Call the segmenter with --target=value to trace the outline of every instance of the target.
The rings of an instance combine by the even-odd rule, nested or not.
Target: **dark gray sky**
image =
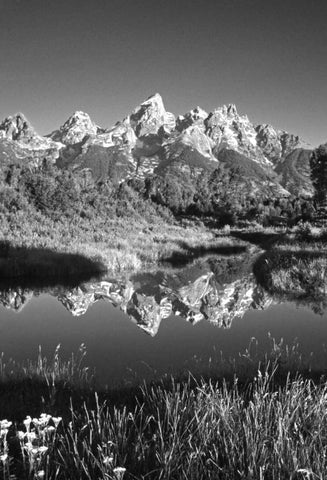
[[[76,110],[86,111],[101,126],[108,127],[122,118],[152,93],[159,92],[163,97],[166,109],[176,114],[184,113],[197,105],[209,110],[226,103],[235,103],[240,113],[246,113],[253,122],[264,122],[300,135],[314,145],[327,141],[327,2],[322,0],[52,0],[0,0],[0,118],[22,110],[40,134],[45,134],[58,127]]]

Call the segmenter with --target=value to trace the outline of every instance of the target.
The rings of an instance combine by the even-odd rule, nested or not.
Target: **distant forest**
[[[267,198],[258,194],[251,194],[251,188],[245,189],[239,183],[239,176],[219,165],[217,169],[192,178],[189,174],[183,172],[161,176],[154,175],[143,180],[137,179],[130,179],[120,183],[113,183],[109,178],[104,181],[96,183],[87,178],[84,173],[62,169],[45,162],[41,168],[35,169],[23,166],[11,165],[2,169],[0,175],[0,218],[9,220],[9,216],[14,214],[35,216],[36,212],[55,221],[59,221],[62,217],[92,221],[96,216],[103,219],[141,217],[151,224],[159,218],[170,223],[175,217],[189,215],[201,218],[211,217],[218,226],[233,225],[239,222],[256,222],[265,226],[282,223],[291,225],[302,219],[310,221],[314,217],[317,206],[314,200],[306,198],[287,197]]]

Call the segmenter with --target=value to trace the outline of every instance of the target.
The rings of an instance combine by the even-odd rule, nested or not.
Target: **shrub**
[[[300,241],[308,241],[312,239],[312,227],[310,223],[308,222],[300,222],[296,228],[295,233],[295,238]]]

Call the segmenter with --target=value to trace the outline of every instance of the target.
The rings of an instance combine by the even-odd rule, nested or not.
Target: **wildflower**
[[[4,453],[6,454],[2,454],[0,457],[0,462],[1,460],[4,464],[5,463],[8,457],[8,454]]]
[[[28,442],[31,442],[37,438],[35,431],[34,430],[30,432],[28,432],[27,431],[26,436],[28,440]]]
[[[26,444],[25,442],[24,448],[28,451],[31,451],[33,448],[33,446],[31,442],[29,440]]]
[[[27,416],[25,420],[23,422],[26,428],[29,429],[30,425],[32,420],[30,416]]]
[[[21,431],[18,431],[17,434],[19,440],[23,440],[24,439],[26,435],[25,432]]]
[[[113,472],[115,476],[117,479],[118,480],[122,480],[125,472],[126,472],[126,469],[123,467],[117,467],[113,469]]]
[[[112,463],[114,459],[113,458],[112,456],[108,457],[110,456],[106,456],[105,458],[104,456],[103,463],[105,465],[107,465]]]
[[[62,417],[52,417],[52,419],[54,423],[56,428],[57,428],[59,424],[62,420]]]
[[[51,415],[43,413],[39,416],[41,417],[37,420],[39,420],[39,424],[43,426],[47,425],[49,422],[51,418]]]
[[[0,421],[0,429],[9,429],[9,428],[12,424],[13,423],[5,419]]]
[[[45,477],[45,471],[43,470],[41,470],[37,472],[36,478],[41,480],[42,479]]]

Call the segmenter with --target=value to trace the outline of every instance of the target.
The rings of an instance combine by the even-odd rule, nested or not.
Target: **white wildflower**
[[[35,431],[34,430],[30,432],[28,432],[27,431],[26,436],[28,440],[28,442],[31,442],[37,438]]]
[[[62,420],[62,417],[52,417],[52,419],[54,423],[56,428],[57,428],[59,424]]]
[[[26,433],[22,431],[18,431],[17,434],[19,440],[23,440],[25,438],[26,434]]]
[[[25,420],[23,422],[26,428],[28,429],[30,426],[32,420],[30,416],[27,416]]]
[[[127,470],[123,467],[117,467],[113,469],[113,472],[115,476],[118,480],[122,480],[124,475],[126,471]]]
[[[33,446],[31,442],[29,441],[25,443],[24,447],[27,451],[31,451],[33,448]]]
[[[55,430],[55,427],[50,425],[51,426],[49,426],[45,428],[45,432],[50,433],[50,434],[54,432],[55,432],[56,428]]]
[[[12,422],[11,422],[6,419],[0,421],[0,429],[9,429],[9,428],[12,424]]]
[[[43,413],[39,416],[41,417],[37,420],[39,420],[39,424],[43,426],[46,426],[49,422],[52,417],[48,414]]]

